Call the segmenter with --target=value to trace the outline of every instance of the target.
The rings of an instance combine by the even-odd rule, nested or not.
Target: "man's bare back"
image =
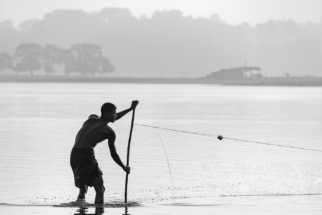
[[[113,130],[102,120],[98,117],[90,116],[88,120],[84,122],[84,123],[82,127],[76,136],[75,143],[73,147],[74,148],[95,148],[96,145],[106,139],[115,139],[115,134]]]

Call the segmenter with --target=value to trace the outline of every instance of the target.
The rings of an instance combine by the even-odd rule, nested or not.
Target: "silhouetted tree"
[[[12,21],[7,21],[9,20],[0,22],[0,52],[3,52],[10,53],[11,56],[11,54],[18,45],[19,44],[21,44],[23,39],[25,35],[22,35],[18,30],[14,28]]]
[[[33,75],[33,71],[40,70],[42,65],[41,64],[40,58],[42,54],[42,49],[40,45],[33,43],[29,43],[31,44],[22,44],[17,47],[14,56],[15,61],[14,70],[19,71],[29,71],[31,75]]]
[[[60,56],[61,59],[65,66],[64,68],[64,72],[66,76],[68,76],[73,72],[78,72],[78,69],[77,64],[75,58],[75,57],[70,49],[65,49],[61,51]]]
[[[25,21],[24,21],[20,23],[18,27],[19,27],[19,28],[22,32],[26,32],[32,28],[34,26],[36,26],[34,25],[40,22],[40,20],[38,19],[30,19]]]
[[[0,56],[0,75],[2,71],[6,69],[11,68],[12,64],[11,66],[11,56],[9,54],[5,53],[1,53]]]
[[[41,58],[44,70],[46,72],[47,76],[50,74],[55,72],[54,67],[55,63],[56,64],[62,63],[62,51],[59,47],[55,45],[48,44],[43,48]]]
[[[104,57],[94,57],[96,58],[92,58],[87,61],[89,71],[90,71],[91,74],[92,72],[92,76],[96,73],[100,74],[98,75],[103,75],[107,73],[110,73],[114,71],[114,67],[113,67],[108,59]]]
[[[95,72],[96,73],[104,74],[103,73],[113,72],[114,69],[107,58],[103,57],[102,52],[100,47],[94,44],[90,43],[85,43],[81,44],[78,44],[74,45],[70,48],[72,56],[74,57],[74,66],[73,70],[75,70],[79,72],[82,76],[87,76],[89,75],[94,76]]]
[[[278,20],[261,23],[253,27],[246,23],[238,25],[228,24],[217,15],[213,15],[208,18],[200,17],[185,16],[179,10],[163,11],[158,11],[149,16],[142,16],[138,18],[132,15],[128,9],[107,8],[97,12],[89,13],[78,10],[58,10],[45,14],[41,20],[31,20],[20,25],[21,31],[16,30],[11,22],[0,23],[0,51],[9,53],[25,40],[36,41],[42,44],[56,44],[61,47],[69,47],[73,44],[80,44],[86,41],[99,45],[117,67],[119,71],[128,72],[138,71],[142,72],[146,71],[146,75],[159,75],[168,71],[175,76],[198,76],[218,69],[243,65],[246,59],[250,65],[256,65],[273,74],[296,73],[320,73],[322,66],[320,58],[322,50],[322,23],[297,23],[291,20]],[[77,55],[75,50],[65,51],[60,56],[65,56],[64,61],[66,75],[78,71],[85,75],[91,74],[83,69],[79,69],[80,65],[76,64]]]
[[[97,14],[95,15],[100,19],[105,22],[111,21],[112,20],[126,17],[133,18],[133,17],[130,10],[121,8],[104,8]]]

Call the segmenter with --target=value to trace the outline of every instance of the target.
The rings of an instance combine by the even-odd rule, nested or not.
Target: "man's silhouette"
[[[130,173],[130,167],[123,164],[116,151],[115,144],[115,140],[116,136],[113,130],[107,124],[110,122],[114,122],[119,119],[132,110],[138,105],[138,101],[132,101],[131,107],[116,114],[116,106],[111,103],[104,103],[101,108],[101,116],[94,115],[90,115],[88,119],[84,123],[82,127],[77,134],[74,146],[71,152],[70,160],[70,164],[74,174],[75,186],[80,189],[77,200],[85,200],[85,195],[87,192],[88,186],[94,186],[95,192],[96,190],[95,204],[104,204],[104,193],[105,189],[103,183],[102,173],[95,158],[94,147],[99,143],[106,139],[107,139],[111,155],[113,159],[125,172]]]

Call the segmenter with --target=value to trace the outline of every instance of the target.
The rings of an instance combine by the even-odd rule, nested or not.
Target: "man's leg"
[[[79,189],[79,191],[80,189],[79,194],[77,198],[78,202],[80,200],[85,200],[85,196],[87,192],[88,188],[88,187],[86,184],[84,187]]]
[[[105,189],[103,183],[104,183],[103,180],[102,176],[100,176],[92,180],[92,185],[93,185],[96,192],[95,203],[96,204],[103,204],[104,202],[104,195]]]

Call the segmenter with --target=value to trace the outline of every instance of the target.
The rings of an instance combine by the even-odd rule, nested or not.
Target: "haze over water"
[[[100,106],[105,102],[114,102],[120,111],[130,107],[131,101],[136,99],[140,101],[135,118],[135,123],[166,128],[261,142],[321,150],[322,126],[322,88],[308,87],[248,87],[242,86],[147,84],[80,84],[39,83],[35,84],[23,83],[0,83],[0,140],[2,148],[0,155],[0,211],[7,212],[41,213],[72,214],[77,210],[46,207],[30,207],[34,205],[55,205],[75,200],[78,191],[73,182],[72,172],[69,163],[69,156],[77,131],[90,114],[99,114]],[[206,214],[218,212],[229,214],[239,213],[284,214],[295,212],[299,214],[319,214],[322,210],[320,206],[322,189],[321,152],[300,150],[225,139],[221,141],[215,138],[157,129],[135,125],[132,139],[130,165],[132,169],[129,179],[129,200],[152,206],[154,210],[144,207],[130,208],[130,214],[168,214],[170,210],[175,214],[192,214],[202,209]],[[106,140],[95,148],[97,159],[102,170],[106,189],[105,202],[123,201],[125,174],[110,157]],[[116,146],[122,160],[126,163],[126,153],[131,117],[131,113],[114,124],[109,124],[117,134]],[[87,198],[88,202],[93,203],[95,194],[92,187]],[[123,209],[107,209],[106,213],[123,214]],[[163,142],[171,169],[170,173],[162,143]],[[28,210],[24,207],[3,205],[7,204],[27,205]]]

